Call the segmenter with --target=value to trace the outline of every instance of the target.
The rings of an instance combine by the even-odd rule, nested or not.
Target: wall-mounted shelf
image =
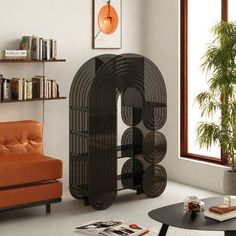
[[[55,100],[59,100],[66,99],[66,97],[59,97],[55,98],[38,98],[26,100],[14,100],[4,101],[0,102],[0,104],[4,103],[8,103],[21,102],[29,102],[40,101]]]
[[[42,72],[43,73],[43,77],[45,77],[45,71],[46,63],[53,63],[60,62],[64,62],[67,60],[65,59],[58,59],[42,60],[38,60],[20,59],[0,59],[0,64],[22,64],[29,63],[27,64],[36,63],[43,65]],[[0,105],[6,103],[17,103],[28,102],[32,102],[41,101],[43,105],[42,107],[43,113],[43,124],[45,121],[44,115],[45,113],[45,101],[58,100],[66,99],[66,97],[56,97],[52,98],[36,98],[24,100],[6,100],[0,101]]]
[[[0,59],[0,63],[39,63],[46,62],[44,63],[53,62],[64,62],[67,60],[65,59],[46,60],[26,60],[16,59],[12,60],[8,59]]]

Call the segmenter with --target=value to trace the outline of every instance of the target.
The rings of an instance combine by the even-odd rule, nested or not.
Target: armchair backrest
[[[43,145],[42,126],[40,122],[30,120],[26,120],[24,121],[4,122],[0,122],[0,155],[20,154],[27,153],[35,153],[42,154],[43,150]]]

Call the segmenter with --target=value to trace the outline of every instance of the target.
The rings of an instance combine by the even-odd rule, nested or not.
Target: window
[[[221,155],[220,147],[214,146],[209,150],[202,148],[200,149],[196,141],[196,128],[199,121],[203,120],[200,115],[200,111],[198,105],[194,102],[196,95],[208,88],[207,87],[207,76],[203,73],[201,68],[202,58],[206,50],[207,44],[212,42],[213,37],[209,30],[221,20],[236,20],[236,0],[181,0],[181,156],[191,158],[204,160],[224,164],[224,159]]]
[[[236,19],[236,10],[235,12],[236,6],[236,1],[234,0],[228,0],[229,9],[228,10],[228,17],[229,21],[235,21]]]

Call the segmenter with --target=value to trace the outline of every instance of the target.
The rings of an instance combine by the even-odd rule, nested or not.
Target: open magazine
[[[80,232],[87,233],[91,235],[108,236],[140,236],[145,234],[149,232],[149,230],[140,226],[136,224],[127,224],[122,221],[118,220],[119,221],[96,221],[90,222],[84,225],[80,226],[76,228],[75,232]]]

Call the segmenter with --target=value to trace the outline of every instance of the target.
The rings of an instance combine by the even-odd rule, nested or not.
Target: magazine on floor
[[[140,236],[145,234],[149,232],[149,230],[140,226],[136,224],[127,224],[120,220],[116,220],[118,221],[93,221],[86,224],[80,226],[76,228],[75,232],[79,233],[86,233],[91,235],[108,236]]]

